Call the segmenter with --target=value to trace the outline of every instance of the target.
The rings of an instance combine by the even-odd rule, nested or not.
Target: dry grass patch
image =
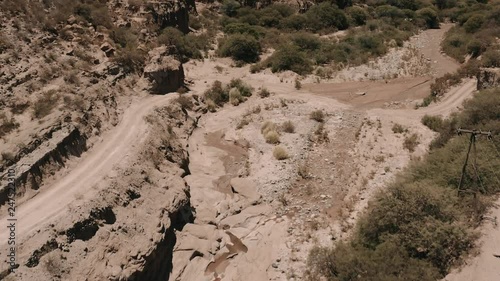
[[[267,143],[274,144],[276,144],[280,143],[280,137],[278,133],[279,132],[273,131],[268,131],[264,136],[265,139]]]
[[[284,160],[289,158],[288,152],[282,147],[280,146],[276,146],[273,151],[273,156],[278,160]]]
[[[284,132],[289,133],[294,133],[295,131],[295,126],[292,121],[288,120],[290,121],[285,121],[282,125],[281,127]]]
[[[408,132],[408,129],[401,125],[402,124],[395,123],[392,128],[392,131],[397,134],[400,134]]]
[[[403,146],[404,148],[409,150],[410,152],[414,152],[416,147],[420,144],[418,135],[415,133],[414,133],[411,135],[406,137],[404,141]]]
[[[43,118],[51,113],[53,109],[57,106],[59,99],[59,94],[54,90],[50,90],[42,95],[34,104],[33,111],[33,117],[37,119]]]

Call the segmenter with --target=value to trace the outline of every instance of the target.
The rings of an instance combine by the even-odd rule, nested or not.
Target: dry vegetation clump
[[[396,123],[395,123],[392,128],[392,131],[396,134],[400,134],[408,132],[408,129],[403,126],[403,125]]]
[[[261,127],[261,132],[264,136],[267,132],[272,131],[277,131],[278,127],[276,124],[270,121],[267,121],[263,123]]]
[[[244,101],[244,97],[243,97],[238,89],[239,88],[231,88],[229,92],[229,100],[232,105],[235,106],[239,105],[240,103]]]
[[[271,93],[270,92],[270,91],[265,88],[263,88],[259,91],[259,95],[261,98],[265,98],[269,97]]]
[[[274,131],[267,131],[264,135],[264,137],[267,143],[272,144],[276,144],[280,143],[280,136],[278,132]]]
[[[309,168],[307,164],[305,163],[303,163],[298,166],[297,171],[298,175],[303,179],[308,179],[310,177],[309,172]]]
[[[50,91],[43,93],[41,97],[34,102],[33,107],[33,117],[37,119],[43,118],[44,117],[51,113],[54,108],[58,105],[59,97],[60,99],[59,94],[58,92],[54,90],[50,90]]]
[[[416,147],[420,144],[418,134],[414,133],[409,136],[405,137],[405,139],[403,143],[403,147],[411,152],[414,152]]]
[[[316,111],[312,111],[310,115],[310,119],[314,120],[318,122],[324,122],[325,115],[322,110],[314,110]]]
[[[180,95],[175,99],[175,102],[179,104],[183,109],[191,110],[192,109],[194,105],[191,99],[191,98],[188,97],[182,94],[178,94]]]
[[[209,89],[205,91],[204,96],[207,102],[207,106],[210,111],[215,111],[217,106],[220,107],[229,102],[234,105],[238,105],[246,100],[246,98],[251,96],[254,89],[245,83],[240,79],[232,79],[229,84],[223,86],[221,82],[217,80],[212,85]]]
[[[14,117],[10,117],[10,118],[4,113],[0,113],[0,138],[1,138],[8,134],[19,127],[19,123],[17,122],[16,121]]]
[[[295,126],[292,121],[288,120],[289,121],[285,121],[281,126],[282,131],[288,133],[294,133],[295,131]]]
[[[442,117],[438,116],[434,116],[426,115],[421,119],[422,124],[426,126],[430,129],[438,133],[443,126],[443,121]]]
[[[289,158],[288,152],[284,148],[280,146],[276,146],[273,150],[273,156],[278,160],[284,160]]]

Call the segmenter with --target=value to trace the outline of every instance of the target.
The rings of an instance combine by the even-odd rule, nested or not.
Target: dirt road
[[[103,135],[103,141],[97,144],[82,156],[81,162],[74,170],[51,186],[39,190],[44,190],[33,198],[17,208],[17,242],[20,242],[49,221],[65,214],[64,210],[78,195],[82,195],[86,198],[91,198],[97,191],[92,187],[111,171],[115,165],[124,160],[135,146],[143,140],[148,130],[148,126],[144,118],[154,107],[166,103],[175,96],[151,96],[141,101],[132,105],[124,115],[119,125]],[[9,230],[1,227],[0,232],[1,248],[3,251]],[[6,217],[1,219],[6,222]]]

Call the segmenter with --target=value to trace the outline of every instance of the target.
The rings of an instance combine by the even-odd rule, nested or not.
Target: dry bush
[[[38,100],[37,99],[33,105],[33,117],[37,119],[43,118],[44,117],[51,113],[51,112],[57,105],[59,99],[59,95],[55,90],[51,90],[47,92],[45,92]]]
[[[267,143],[274,144],[278,144],[280,141],[280,137],[278,133],[279,132],[273,131],[267,131],[264,136],[265,139]]]
[[[241,129],[245,126],[249,124],[251,122],[246,118],[242,118],[244,119],[240,120],[240,123],[239,121],[236,127],[236,129]]]
[[[324,129],[324,123],[320,123],[314,132],[314,136],[310,140],[314,142],[321,143],[329,142],[328,132]]]
[[[262,88],[259,93],[259,95],[261,98],[265,98],[269,97],[271,93],[266,88]]]
[[[324,122],[325,115],[324,115],[323,111],[319,110],[314,110],[316,111],[312,111],[310,115],[310,119],[312,119],[318,122]]]
[[[83,111],[85,108],[85,101],[83,98],[83,97],[75,95],[76,96],[65,95],[63,98],[64,103],[68,109],[79,111]]]
[[[299,90],[302,88],[302,85],[299,79],[295,79],[295,87],[298,91]]]
[[[408,129],[401,125],[402,124],[395,123],[392,128],[392,131],[397,134],[399,134],[403,133],[408,132]]]
[[[261,127],[261,132],[264,136],[267,132],[272,131],[277,131],[277,127],[278,128],[276,124],[270,121],[267,121],[263,123]]]
[[[133,46],[128,46],[125,48],[120,49],[117,55],[113,59],[113,61],[120,65],[127,73],[135,72],[140,73],[145,64],[146,54],[144,51],[140,50]]]
[[[282,193],[278,196],[278,200],[283,206],[287,206],[289,203],[289,202],[284,193]]]
[[[206,101],[206,106],[208,111],[213,112],[215,112],[217,110],[217,106],[214,101],[209,99],[209,100]]]
[[[288,152],[282,147],[280,146],[276,146],[273,150],[273,156],[278,160],[284,160],[289,158]]]
[[[67,83],[72,84],[78,86],[80,83],[80,78],[78,77],[78,73],[75,71],[71,71],[71,72],[67,74],[64,78],[64,81]]]
[[[303,179],[305,179],[309,178],[309,168],[307,164],[305,163],[298,165],[298,167],[297,172],[299,176]]]
[[[12,117],[10,118],[9,119],[5,113],[0,113],[0,138],[8,134],[19,127],[19,123],[15,121],[16,120]]]
[[[403,146],[404,148],[409,150],[410,152],[414,152],[416,147],[420,144],[419,139],[418,134],[414,133],[411,135],[406,137],[404,141]]]
[[[443,121],[442,117],[438,116],[434,116],[426,115],[421,119],[422,124],[426,126],[433,131],[438,132],[440,131],[443,126]]]
[[[204,96],[207,101],[212,101],[215,106],[221,106],[228,101],[229,101],[229,97],[228,93],[224,90],[221,82],[217,80],[216,79],[210,88],[205,91]],[[207,105],[208,107],[208,102]]]
[[[59,276],[63,271],[63,264],[61,260],[61,257],[59,256],[55,253],[51,253],[46,256],[45,261],[43,265],[47,272],[53,276]]]
[[[241,94],[238,88],[232,88],[229,92],[229,100],[232,105],[236,106],[240,104],[240,103],[244,101],[244,97]]]
[[[295,126],[292,121],[288,120],[283,123],[281,127],[284,132],[289,133],[294,133],[295,131]]]
[[[179,94],[179,95],[175,100],[175,102],[179,104],[182,107],[180,108],[191,110],[193,107],[194,106],[192,101],[191,98],[188,97],[184,95]]]

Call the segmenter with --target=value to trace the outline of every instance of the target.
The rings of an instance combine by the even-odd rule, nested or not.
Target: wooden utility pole
[[[470,137],[468,149],[464,164],[462,170],[461,176],[458,188],[458,193],[462,192],[466,192],[466,190],[462,190],[462,187],[464,180],[466,172],[466,168],[469,160],[469,155],[471,151],[471,147],[473,149],[473,153],[474,157],[473,162],[473,167],[475,175],[480,183],[481,181],[477,167],[476,157],[477,159],[476,142],[476,135],[484,135],[488,137],[486,138],[491,138],[492,136],[491,132],[486,132],[475,130],[467,130],[458,128],[457,132],[458,135],[466,134],[470,134]],[[477,190],[474,190],[474,197],[476,197]]]

